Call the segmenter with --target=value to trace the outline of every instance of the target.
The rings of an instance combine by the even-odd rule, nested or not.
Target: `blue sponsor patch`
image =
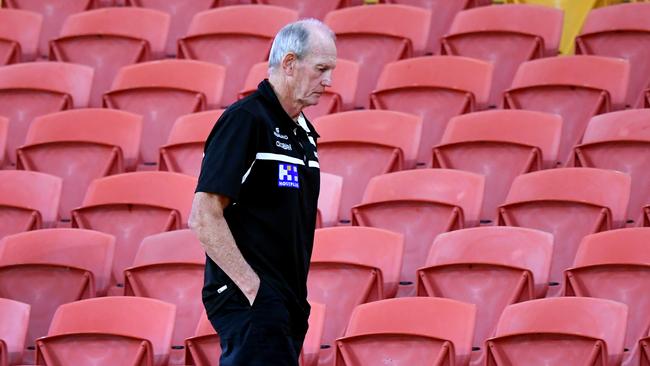
[[[291,164],[287,164],[279,163],[278,187],[286,187],[299,188],[298,168],[297,165]]]

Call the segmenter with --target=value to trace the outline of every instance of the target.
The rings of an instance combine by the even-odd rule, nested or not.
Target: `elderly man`
[[[326,87],[331,86],[331,75],[336,63],[336,51],[333,33],[320,21],[309,19],[287,25],[276,35],[271,50],[269,64],[269,79],[261,82],[256,92],[230,106],[223,114],[208,137],[189,224],[199,238],[207,254],[203,300],[209,319],[221,338],[221,366],[280,365],[298,365],[298,359],[308,324],[309,308],[306,285],[314,234],[319,186],[319,167],[316,149],[317,132],[302,113],[303,108],[317,104]]]

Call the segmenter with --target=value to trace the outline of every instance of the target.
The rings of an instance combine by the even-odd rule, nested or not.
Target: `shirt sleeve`
[[[196,192],[212,193],[227,196],[233,201],[238,201],[243,176],[254,160],[256,153],[256,125],[254,117],[247,111],[238,109],[233,111],[226,111],[216,123],[206,142]]]

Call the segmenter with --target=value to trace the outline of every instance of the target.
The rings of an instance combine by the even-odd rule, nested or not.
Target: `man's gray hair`
[[[269,74],[273,72],[274,68],[280,65],[285,55],[289,53],[294,53],[298,59],[304,58],[309,52],[309,42],[310,28],[322,31],[332,39],[335,40],[335,34],[329,27],[317,19],[310,18],[288,24],[281,29],[276,36],[272,45],[269,57]]]

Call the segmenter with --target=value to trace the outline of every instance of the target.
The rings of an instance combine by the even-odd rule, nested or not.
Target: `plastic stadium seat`
[[[58,209],[61,196],[62,180],[58,177],[43,173],[22,171],[0,170],[0,237],[20,232],[55,226],[58,220]]]
[[[557,296],[561,291],[563,273],[573,262],[580,241],[585,235],[621,227],[625,224],[625,215],[630,192],[631,180],[629,175],[614,171],[590,168],[564,168],[547,170],[520,175],[513,182],[505,202],[499,209],[498,225],[526,227],[550,232],[554,235],[555,241],[550,277],[551,287],[547,296]]]
[[[331,364],[334,357],[334,340],[344,334],[345,328],[354,307],[360,304],[392,297],[396,294],[403,250],[403,236],[399,234],[380,229],[353,227],[324,228],[316,231],[310,269],[307,282],[308,298],[312,301],[325,304],[326,310],[323,343],[332,347],[320,350],[319,365]]]
[[[170,20],[167,14],[155,10],[132,8],[105,8],[84,12],[69,16],[64,23],[59,37],[51,41],[49,57],[53,60],[82,64],[92,67],[95,71],[95,77],[91,94],[90,106],[101,107],[102,103],[102,95],[110,89],[113,80],[121,67],[131,64],[150,60],[158,56],[162,55]]]
[[[628,222],[635,221],[640,217],[643,206],[650,202],[650,163],[646,157],[650,150],[650,110],[628,110],[609,113],[593,117],[586,129],[582,144],[575,146],[574,153],[570,162],[574,165],[580,167],[590,167],[617,170],[629,174],[632,178],[632,185],[627,214]]]
[[[424,268],[419,269],[417,273],[417,287],[419,296],[444,297],[477,305],[477,320],[475,329],[473,346],[483,350],[483,342],[492,335],[503,309],[508,305],[545,296],[553,248],[553,238],[551,234],[530,229],[507,227],[481,227],[460,230],[441,234],[435,239]],[[483,352],[472,354],[480,357]]]
[[[590,118],[596,115],[614,110],[623,105],[629,77],[629,64],[626,60],[594,56],[567,56],[541,59],[523,63],[518,69],[511,88],[504,93],[504,107],[511,109],[525,109],[558,114],[563,117],[563,130],[558,159],[564,164],[572,147],[580,141]]]
[[[623,343],[625,335],[628,312],[626,305],[610,300],[573,297],[534,300],[507,306],[498,324],[495,337],[487,341],[488,360],[486,366],[534,366],[563,364],[592,366],[599,365],[619,365],[623,355]]]
[[[0,297],[20,301],[31,305],[31,314],[27,336],[28,345],[33,345],[36,338],[45,336],[53,315],[59,305],[106,293],[113,256],[115,238],[109,235],[88,230],[64,229],[45,229],[16,234],[5,237],[0,243]]]
[[[399,296],[411,295],[415,293],[415,278],[416,270],[424,265],[427,254],[435,237],[444,232],[478,225],[484,189],[484,177],[476,174],[457,170],[437,169],[418,169],[377,176],[370,180],[361,204],[352,209],[353,225],[376,227],[402,233],[405,238],[404,259],[400,276],[400,289]]]
[[[434,298],[402,298],[384,300],[357,306],[352,315],[344,337],[337,340],[336,366],[354,366],[386,364],[386,360],[395,365],[422,365],[424,360],[429,360],[431,365],[449,366],[454,365],[467,366],[472,348],[471,344],[476,316],[476,309],[474,305],[448,299]]]
[[[19,9],[33,12],[41,14],[43,17],[42,27],[39,44],[39,53],[41,57],[47,57],[48,53],[48,42],[58,36],[65,19],[70,15],[88,10],[97,5],[97,0],[67,0],[63,1],[59,0],[3,0],[1,5],[5,8]]]
[[[343,181],[342,177],[332,174],[322,172],[320,175],[320,193],[318,199],[317,224],[317,228],[332,226],[336,226],[339,222],[338,217]]]
[[[147,236],[162,232],[180,229],[186,226],[192,202],[193,193],[196,186],[196,178],[176,173],[164,172],[137,172],[115,175],[94,180],[88,188],[82,206],[72,211],[72,227],[85,228],[110,233],[116,237],[115,257],[113,263],[113,282],[119,284],[123,283],[123,270],[131,265],[141,241]]]
[[[442,54],[470,57],[487,61],[495,65],[495,70],[489,100],[490,105],[497,106],[501,99],[502,92],[510,86],[519,65],[523,62],[539,58],[557,55],[562,32],[563,11],[542,6],[520,5],[501,5],[495,6],[481,7],[460,12],[456,16],[448,34],[442,40]]]
[[[7,118],[0,116],[0,170],[4,166],[6,150],[9,120]]]
[[[172,347],[170,364],[183,365],[184,350],[174,348],[182,347],[185,339],[193,335],[200,316],[204,308],[200,294],[203,286],[204,271],[206,256],[202,246],[194,233],[188,229],[173,231],[154,235],[147,237],[143,240],[134,259],[132,267],[125,269],[125,295],[154,298],[176,305],[176,318],[172,340]]]
[[[29,318],[30,310],[30,305],[16,301],[0,298],[0,366],[20,365],[23,357],[23,353]]]
[[[314,122],[314,126],[321,136],[319,140],[319,163],[322,171],[344,177],[339,214],[339,220],[350,221],[350,208],[360,202],[367,183],[373,176],[415,167],[417,150],[420,141],[422,121],[420,117],[399,112],[389,111],[370,110],[344,112],[320,117]]]
[[[332,85],[326,89],[321,96],[317,105],[307,107],[303,111],[306,116],[311,120],[327,114],[337,113],[343,111],[352,110],[354,106],[354,101],[359,73],[359,65],[355,62],[339,58],[336,62],[336,67],[332,74]],[[257,90],[257,86],[263,79],[268,78],[268,62],[261,62],[252,66],[244,84],[244,87],[239,94],[240,99],[248,95]]]
[[[313,18],[322,20],[328,12],[344,7],[348,2],[348,0],[321,0],[317,1],[307,0],[255,0],[256,3],[261,4],[285,7],[297,11],[300,19]]]
[[[234,102],[251,67],[256,63],[267,59],[274,36],[285,25],[298,19],[297,12],[281,7],[261,5],[243,5],[241,6],[222,7],[199,13],[193,18],[186,36],[178,41],[178,57],[211,62],[224,66],[226,70],[224,90],[221,105],[226,106]]]
[[[474,111],[486,104],[492,77],[492,65],[486,62],[462,57],[444,56],[432,56],[409,59],[390,63],[385,66],[379,78],[376,88],[371,95],[371,107],[375,109],[394,110],[418,115],[423,118],[423,130],[418,155],[418,163],[429,163],[431,158],[431,149],[439,143],[449,119],[454,116]]]
[[[41,14],[15,9],[0,9],[0,65],[3,65],[34,60],[37,55],[38,42],[43,18]]]
[[[633,107],[643,107],[643,90],[650,85],[650,67],[648,63],[650,56],[650,24],[646,21],[650,16],[650,3],[637,3],[635,4],[624,4],[596,9],[590,12],[580,34],[576,39],[576,54],[599,55],[603,56],[624,58],[630,62],[630,81],[627,92],[626,105]]]
[[[9,118],[9,131],[7,145],[7,155],[11,164],[15,164],[15,151],[24,141],[30,123],[37,116],[67,109],[86,107],[88,103],[93,75],[93,69],[87,66],[58,62],[33,62],[0,67],[0,115]]]
[[[85,191],[93,179],[115,174],[123,173],[127,167],[131,170],[135,169],[139,148],[142,125],[142,117],[128,112],[104,109],[80,109],[60,112],[37,117],[30,126],[24,145],[17,150],[17,169],[37,171],[57,176],[63,179],[62,195],[59,210],[60,219],[69,221],[71,210],[81,205]]]
[[[127,296],[119,296],[84,300],[59,306],[55,314],[47,336],[37,341],[37,363],[55,366],[74,365],[102,366],[107,365],[142,366],[148,365],[157,366],[167,365],[175,315],[175,306],[158,300]]]
[[[199,177],[205,142],[212,129],[224,110],[210,110],[202,112],[185,115],[178,118],[172,127],[166,145],[160,147],[160,153],[158,163],[159,170],[176,172]]]
[[[358,6],[332,11],[325,18],[325,23],[336,33],[337,54],[339,58],[352,60],[359,63],[360,67],[359,83],[357,89],[355,100],[355,107],[367,107],[369,102],[368,98],[374,87],[384,65],[390,62],[411,57],[415,54],[423,54],[426,44],[431,17],[431,12],[421,8],[402,5],[374,5],[372,6]]]
[[[518,175],[547,168],[555,167],[562,129],[562,118],[557,115],[521,110],[494,110],[463,115],[455,117],[450,120],[441,142],[433,151],[433,167],[464,170],[484,175],[486,179],[486,189],[481,216],[482,221],[492,221],[496,218],[498,206],[504,201],[513,180]]]
[[[154,165],[157,160],[160,146],[165,144],[174,121],[180,116],[217,107],[221,98],[224,82],[225,69],[221,66],[199,61],[187,60],[165,60],[136,64],[124,67],[120,70],[114,81],[112,90],[104,95],[104,103],[105,107],[129,111],[144,116],[144,126],[141,145],[141,155],[145,164]]]
[[[171,21],[165,49],[166,55],[175,55],[177,51],[177,40],[184,36],[194,15],[200,12],[218,6],[222,6],[223,0],[194,0],[190,1],[184,0],[167,0],[163,1],[157,0],[125,0],[127,6],[148,8],[166,12],[171,16]]]
[[[614,230],[586,236],[582,241],[579,248],[572,268],[568,269],[565,273],[566,286],[565,291],[566,296],[594,297],[608,299],[624,303],[628,306],[629,318],[626,338],[624,346],[631,351],[625,353],[623,365],[639,365],[639,357],[638,340],[647,334],[650,326],[650,317],[647,312],[650,301],[647,290],[650,286],[650,257],[647,250],[647,246],[650,239],[650,228],[631,228],[629,229]]]

